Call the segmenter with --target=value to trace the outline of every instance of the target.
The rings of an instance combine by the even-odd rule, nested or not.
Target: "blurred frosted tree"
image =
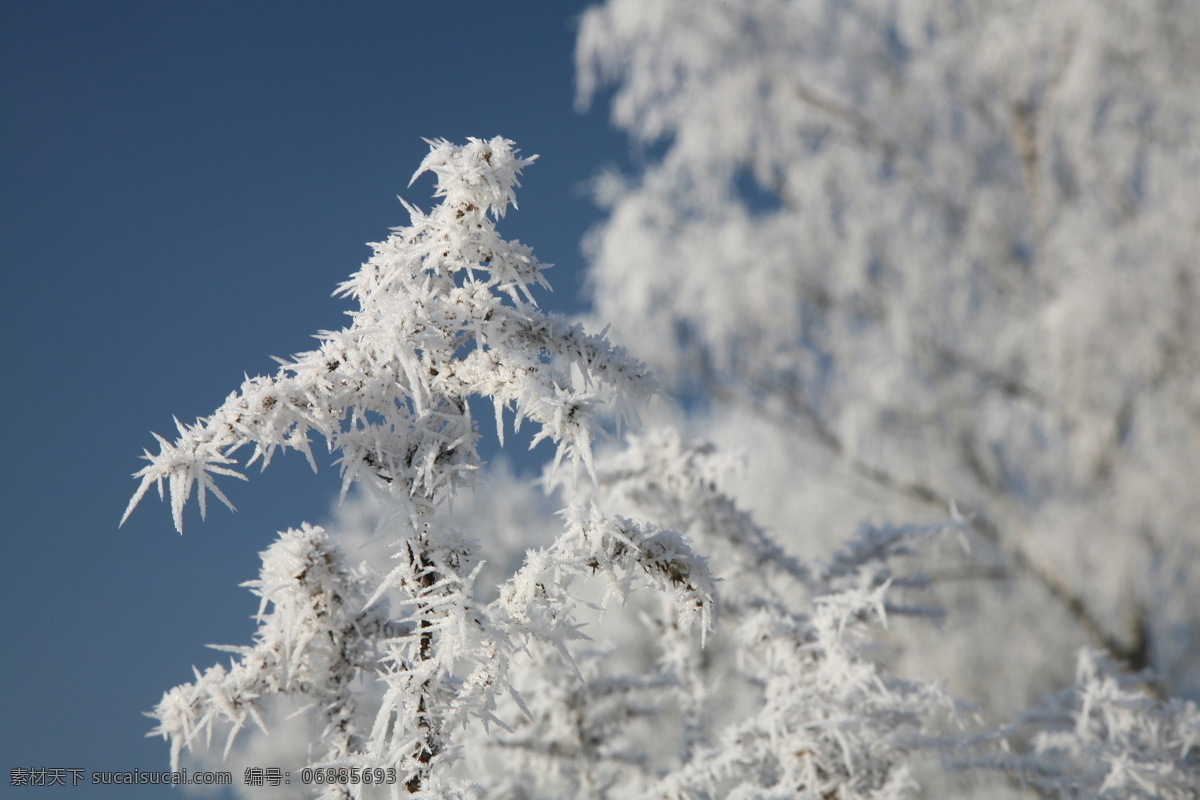
[[[1200,3],[1165,0],[890,0],[610,0],[583,15],[577,50],[581,103],[611,86],[612,118],[639,146],[643,164],[635,176],[604,175],[596,188],[610,215],[589,241],[594,313],[669,385],[690,397],[694,420],[711,436],[752,450],[743,498],[791,547],[821,549],[815,539],[869,516],[936,518],[953,504],[972,518],[972,558],[928,567],[952,609],[943,646],[905,642],[908,664],[951,676],[954,690],[1009,708],[1029,702],[1064,676],[1073,648],[1090,643],[1134,668],[1154,667],[1160,693],[1200,695],[1200,220]]]

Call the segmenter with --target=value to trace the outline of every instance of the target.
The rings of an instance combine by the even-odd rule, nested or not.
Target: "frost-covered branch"
[[[326,759],[337,760],[362,749],[369,724],[357,704],[352,685],[362,672],[376,673],[384,642],[405,633],[405,626],[390,619],[386,606],[365,607],[372,585],[366,574],[348,568],[343,555],[322,528],[306,525],[283,533],[262,555],[260,579],[244,584],[260,597],[259,626],[253,646],[214,646],[236,655],[229,668],[218,665],[196,674],[196,682],[180,685],[166,693],[152,714],[160,723],[153,732],[170,741],[172,769],[178,769],[181,750],[206,746],[220,729],[228,728],[223,750],[228,755],[239,732],[251,724],[266,732],[264,704],[280,696],[299,698],[306,705],[315,706],[324,721],[320,737]]]
[[[460,777],[464,731],[481,725],[486,741],[496,731],[513,731],[509,711],[534,719],[514,676],[514,660],[547,649],[557,653],[575,697],[629,694],[585,684],[572,645],[583,636],[578,612],[590,605],[573,594],[572,580],[598,574],[607,579],[609,599],[622,603],[648,585],[674,604],[682,638],[703,638],[711,623],[716,594],[706,563],[677,532],[607,514],[574,489],[581,475],[596,476],[591,447],[611,407],[619,424],[635,420],[638,407],[656,387],[643,365],[601,336],[538,309],[532,290],[547,284],[529,247],[499,238],[494,225],[514,201],[518,174],[534,160],[519,157],[512,142],[498,138],[458,145],[436,140],[417,173],[434,172],[441,204],[428,213],[408,205],[412,222],[374,246],[374,256],[337,291],[359,303],[346,330],[320,333],[320,348],[285,361],[276,376],[247,379],[212,415],[178,427],[178,437],[149,454],[126,517],[153,485],[169,496],[175,528],[182,530],[184,506],[195,491],[203,515],[208,491],[230,504],[213,480],[216,475],[243,477],[233,466],[235,450],[250,445],[248,464],[269,462],[279,449],[301,450],[316,467],[309,440],[315,434],[339,455],[344,489],[360,481],[385,503],[374,534],[388,544],[394,565],[349,569],[340,550],[319,527],[288,531],[264,555],[261,579],[249,584],[264,600],[254,646],[221,648],[236,654],[232,667],[215,666],[167,694],[154,712],[177,765],[183,749],[203,750],[216,730],[227,728],[225,754],[251,722],[265,735],[275,700],[302,701],[323,720],[318,743],[303,756],[304,763],[390,774],[390,793],[451,798],[478,793],[480,784]],[[471,484],[480,462],[469,399],[491,400],[502,442],[507,412],[538,427],[532,441],[548,439],[558,444],[551,470],[567,467],[566,530],[548,550],[533,550],[493,603],[479,601],[480,549],[448,522],[448,498]],[[325,786],[322,797],[361,797],[364,785],[350,781]],[[638,694],[662,682],[641,682]]]
[[[962,766],[1005,771],[1034,787],[1045,796],[1100,800],[1115,798],[1178,800],[1194,797],[1200,786],[1200,710],[1194,702],[1181,699],[1158,700],[1146,691],[1142,676],[1125,673],[1110,658],[1096,650],[1086,649],[1079,654],[1075,686],[1046,698],[1040,705],[1024,713],[1022,722],[992,734],[1007,741],[1003,753],[963,761]]]
[[[338,454],[345,488],[358,478],[410,504],[421,515],[469,481],[480,463],[476,450],[477,430],[466,399],[472,395],[490,398],[503,436],[502,411],[511,409],[516,427],[525,419],[540,427],[534,441],[546,438],[558,444],[556,463],[566,460],[574,473],[591,469],[591,443],[599,431],[598,409],[610,405],[619,413],[629,413],[654,387],[643,365],[606,341],[537,308],[531,290],[546,285],[541,265],[527,246],[500,238],[494,223],[513,201],[517,177],[534,159],[520,157],[510,142],[500,138],[457,146],[438,140],[416,174],[435,172],[441,205],[428,214],[407,205],[413,221],[373,247],[375,255],[337,292],[360,303],[347,329],[320,333],[321,347],[287,361],[275,376],[250,378],[213,413],[191,425],[178,424],[179,436],[172,443],[159,436],[159,453],[145,453],[149,464],[137,473],[140,484],[125,513],[126,519],[152,485],[169,494],[175,528],[182,531],[184,506],[195,490],[203,515],[208,491],[230,505],[213,480],[216,475],[243,477],[234,467],[233,453],[247,444],[253,448],[246,464],[268,465],[278,449],[298,449],[316,467],[309,440],[316,435]]]

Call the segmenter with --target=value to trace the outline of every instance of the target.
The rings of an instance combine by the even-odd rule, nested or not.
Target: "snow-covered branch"
[[[534,160],[520,157],[509,141],[500,138],[457,146],[437,140],[415,176],[434,171],[442,204],[428,215],[409,205],[412,222],[373,247],[375,255],[337,291],[361,304],[347,329],[319,334],[320,348],[294,357],[273,376],[248,379],[212,415],[180,428],[174,443],[159,437],[159,453],[145,453],[149,464],[136,474],[141,482],[125,513],[126,519],[151,486],[169,492],[175,528],[182,531],[184,506],[195,490],[203,515],[208,491],[231,506],[212,478],[217,475],[244,477],[232,467],[234,452],[246,444],[254,447],[247,463],[267,466],[278,449],[298,449],[317,467],[309,445],[313,433],[338,454],[345,487],[358,478],[412,504],[416,514],[422,514],[468,482],[480,464],[475,447],[478,434],[466,399],[474,394],[492,400],[499,424],[506,409],[540,427],[537,437],[558,443],[556,462],[566,459],[574,472],[591,471],[591,443],[599,431],[598,409],[610,404],[620,413],[629,413],[655,388],[643,365],[606,341],[537,308],[531,290],[546,285],[541,266],[527,246],[500,238],[493,224],[513,202],[518,174]],[[583,376],[578,387],[571,374]]]

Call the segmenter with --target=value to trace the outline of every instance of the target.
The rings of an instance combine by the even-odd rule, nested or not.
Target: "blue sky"
[[[213,410],[246,374],[273,371],[269,356],[305,351],[317,329],[342,327],[347,304],[329,293],[369,255],[364,245],[408,220],[395,195],[429,206],[431,179],[404,188],[427,148],[420,137],[506,136],[542,159],[526,172],[519,208],[500,227],[557,266],[549,275],[557,291],[544,304],[566,313],[582,308],[580,237],[600,216],[580,188],[601,166],[626,160],[628,148],[601,108],[579,115],[573,108],[573,28],[584,2],[76,2],[0,3],[0,187],[0,246],[4,263],[0,313],[11,338],[3,393],[4,578],[0,643],[0,762],[7,797],[11,768],[165,769],[167,746],[144,736],[153,723],[142,715],[170,687],[223,657],[203,645],[248,642],[256,600],[237,584],[255,577],[259,553],[280,529],[325,517],[338,482],[334,467],[314,477],[299,457],[288,457],[246,484],[226,485],[239,513],[216,507],[204,524],[190,507],[186,535],[173,533],[167,508],[151,497],[117,530],[150,430],[172,433],[172,414],[187,421]],[[11,790],[16,797],[152,798],[169,794],[158,787]]]

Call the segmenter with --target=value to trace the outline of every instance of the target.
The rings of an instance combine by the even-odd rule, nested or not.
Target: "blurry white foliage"
[[[584,13],[577,52],[581,103],[610,88],[613,119],[645,153],[636,176],[604,175],[596,189],[610,215],[589,239],[594,313],[668,384],[688,394],[704,436],[754,452],[741,500],[797,549],[829,548],[828,532],[865,517],[934,518],[954,503],[970,517],[976,560],[961,566],[963,574],[991,575],[1000,596],[978,580],[944,588],[947,596],[982,609],[978,619],[959,609],[961,637],[949,648],[909,647],[909,662],[953,679],[956,689],[1009,706],[1043,694],[1074,648],[1086,641],[1156,675],[1160,691],[1200,695],[1200,314],[1200,4],[1167,0],[896,0],[888,2],[800,0],[610,0]],[[989,624],[995,648],[978,641],[981,619]],[[813,531],[810,519],[841,521]]]

